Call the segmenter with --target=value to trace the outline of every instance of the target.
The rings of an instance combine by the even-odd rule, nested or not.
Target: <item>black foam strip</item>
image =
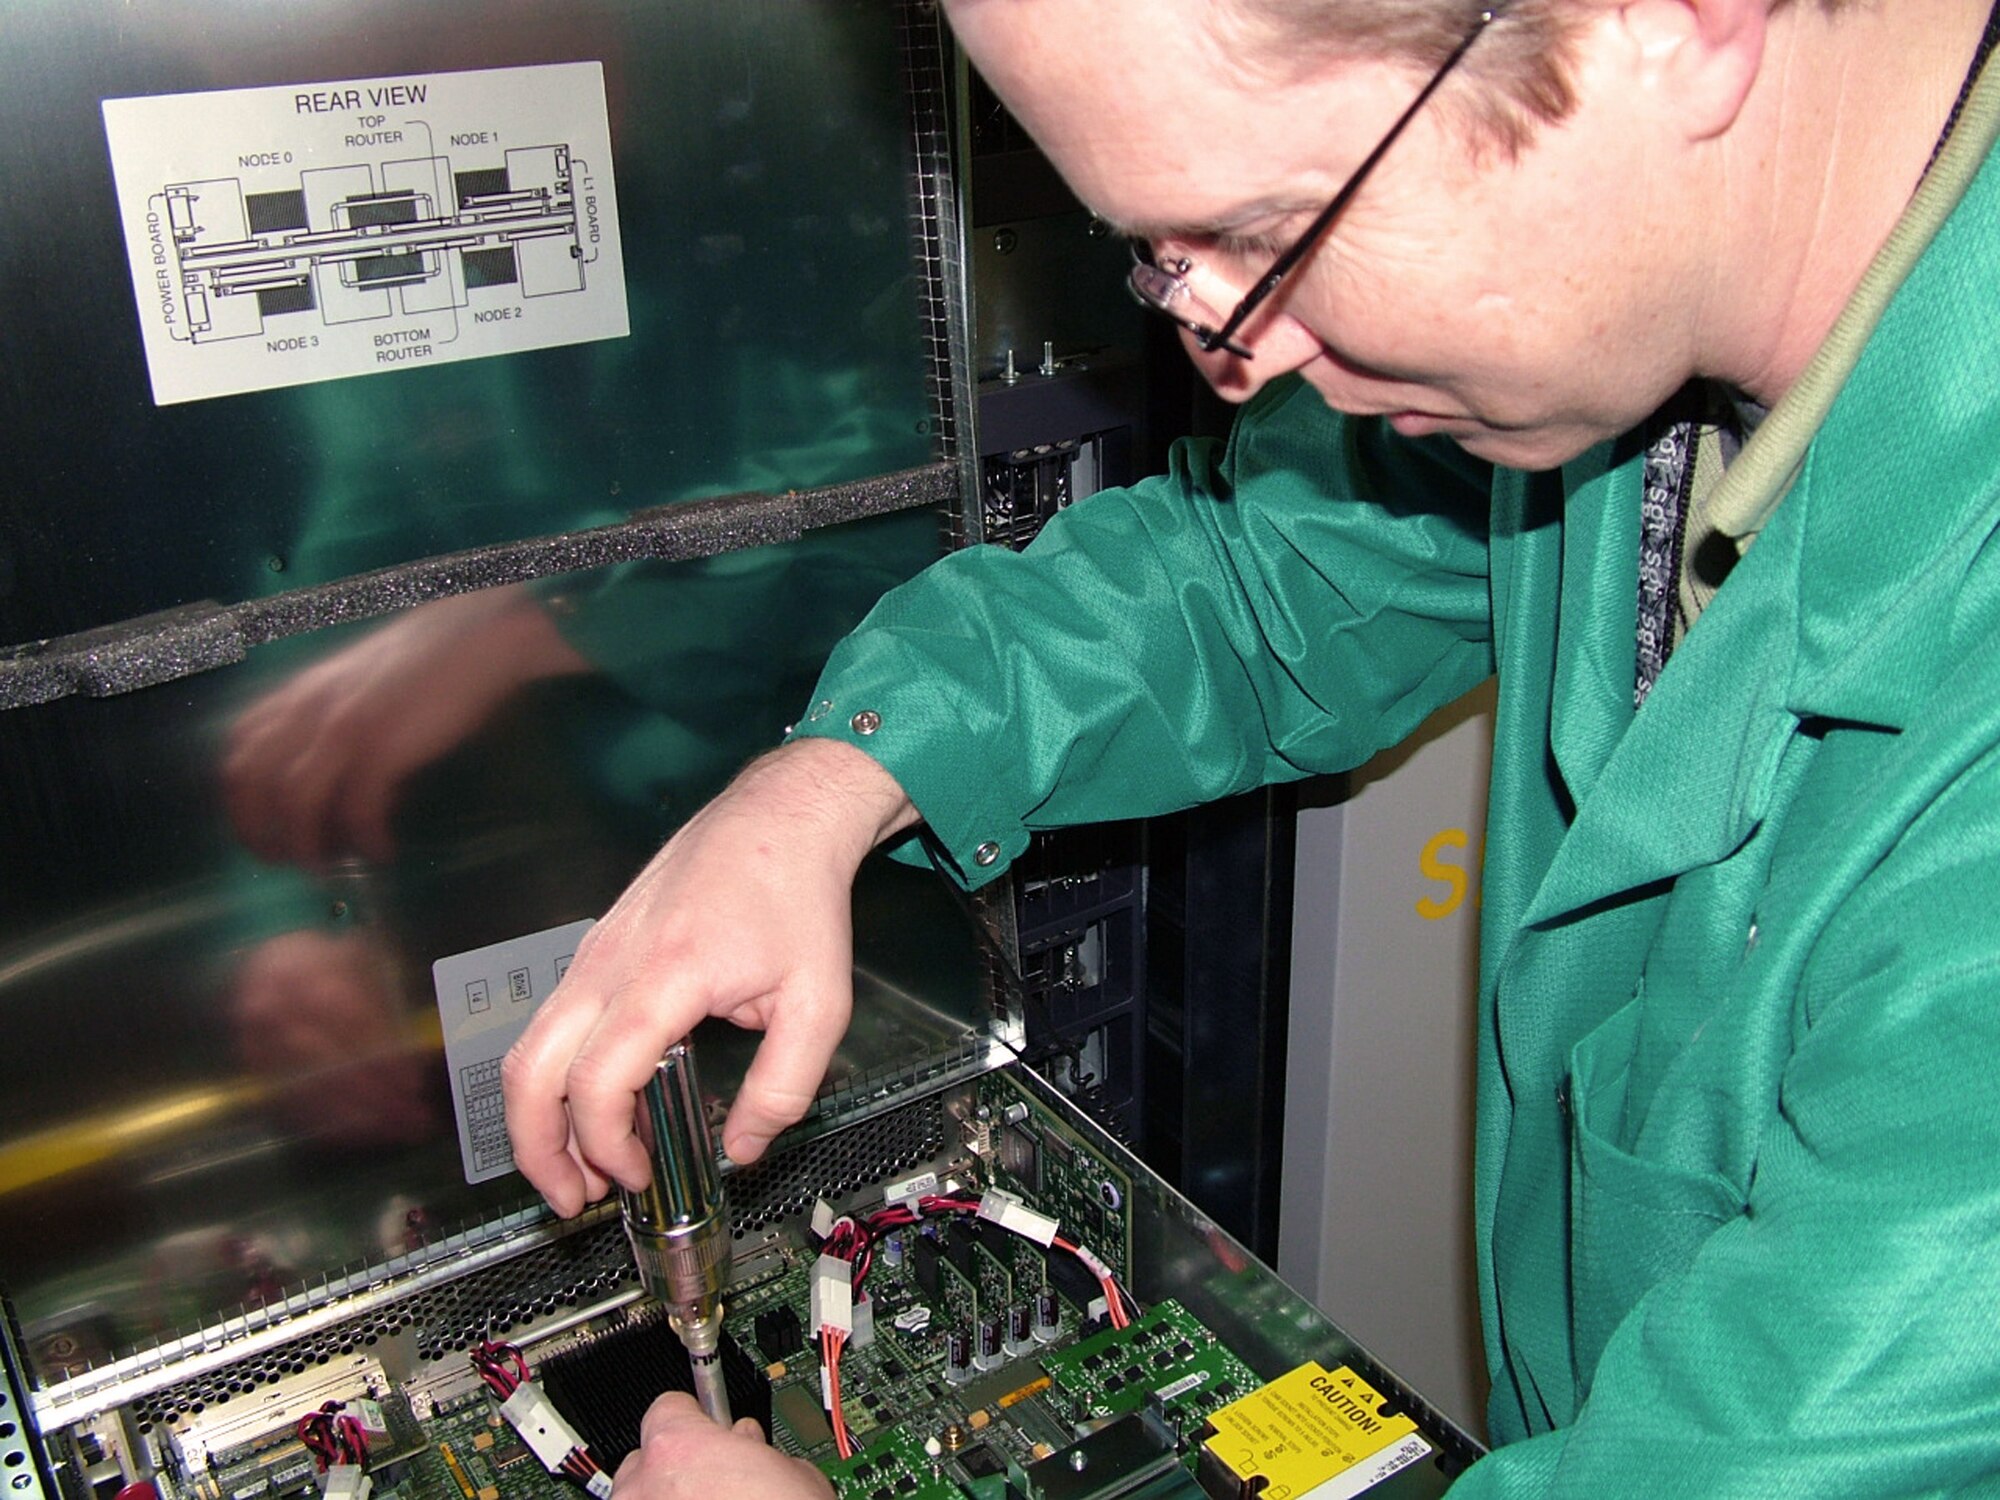
[[[796,539],[805,532],[872,516],[956,501],[960,492],[956,465],[941,463],[850,483],[774,495],[746,494],[649,509],[618,523],[438,556],[235,605],[197,603],[81,633],[0,651],[0,711],[75,695],[107,697],[169,682],[242,661],[252,646],[484,588],[636,560],[683,561]]]

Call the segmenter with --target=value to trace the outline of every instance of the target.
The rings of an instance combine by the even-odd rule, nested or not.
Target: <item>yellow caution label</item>
[[[1203,1447],[1241,1481],[1263,1478],[1262,1500],[1348,1500],[1432,1451],[1408,1415],[1384,1415],[1385,1398],[1346,1365],[1330,1371],[1310,1362],[1211,1415],[1216,1432]]]

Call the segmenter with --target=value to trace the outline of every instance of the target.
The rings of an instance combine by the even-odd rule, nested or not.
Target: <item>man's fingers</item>
[[[640,1438],[642,1443],[658,1436],[671,1427],[692,1420],[708,1421],[706,1414],[693,1396],[685,1392],[669,1391],[657,1398],[642,1416]]]
[[[850,971],[843,970],[838,977],[822,981],[835,991],[809,1000],[799,996],[772,1005],[767,1034],[758,1048],[724,1127],[724,1149],[733,1161],[746,1164],[760,1158],[772,1139],[783,1129],[799,1120],[812,1104],[845,1028],[852,1005]]]
[[[650,969],[642,969],[610,996],[588,1036],[577,1046],[568,1070],[567,1098],[570,1123],[583,1158],[631,1190],[643,1190],[651,1180],[651,1166],[635,1129],[635,1098],[649,1080],[667,1047],[687,1034],[704,1012],[688,1002],[673,984],[649,982]]]
[[[589,1182],[565,1104],[569,1060],[596,1024],[602,1005],[586,992],[564,984],[552,995],[504,1058],[501,1072],[505,1115],[517,1166],[560,1215],[571,1216],[583,1209]]]

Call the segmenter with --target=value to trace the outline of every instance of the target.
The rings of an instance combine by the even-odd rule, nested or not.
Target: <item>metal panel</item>
[[[907,210],[909,143],[893,8],[870,0],[751,0],[723,6],[590,0],[560,8],[454,0],[310,0],[278,7],[228,0],[11,6],[0,47],[0,371],[0,646],[59,636],[198,600],[235,602],[441,552],[603,523],[647,506],[741,490],[783,490],[909,467],[933,456]],[[161,407],[153,404],[101,101],[278,86],[333,92],[335,80],[385,81],[575,62],[601,64],[626,281],[631,336],[449,364],[383,363],[382,373]],[[353,150],[356,161],[255,164],[273,143],[249,132],[186,145],[180,183],[237,180],[248,187],[229,235],[270,234],[312,206],[279,210],[273,183],[303,202],[343,170],[364,168],[377,198],[417,157],[451,158],[456,173],[528,171],[541,139],[510,140],[507,118],[417,147],[425,109],[400,109],[404,143]],[[327,311],[277,297],[267,335],[325,324]],[[560,321],[565,298],[519,286],[488,291]],[[572,246],[532,235],[516,243],[518,278],[542,249],[573,268]],[[423,319],[381,324],[394,337]]]

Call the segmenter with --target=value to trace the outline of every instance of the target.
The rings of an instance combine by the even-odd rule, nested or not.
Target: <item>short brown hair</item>
[[[1462,40],[1486,7],[1477,0],[1211,0],[1219,29],[1237,65],[1253,77],[1295,79],[1335,59],[1375,59],[1406,63],[1419,70],[1436,69]],[[1577,101],[1569,77],[1570,46],[1585,13],[1562,0],[1512,0],[1460,66],[1458,92],[1449,102],[1465,115],[1476,136],[1512,153],[1526,143],[1538,125],[1567,117]]]

